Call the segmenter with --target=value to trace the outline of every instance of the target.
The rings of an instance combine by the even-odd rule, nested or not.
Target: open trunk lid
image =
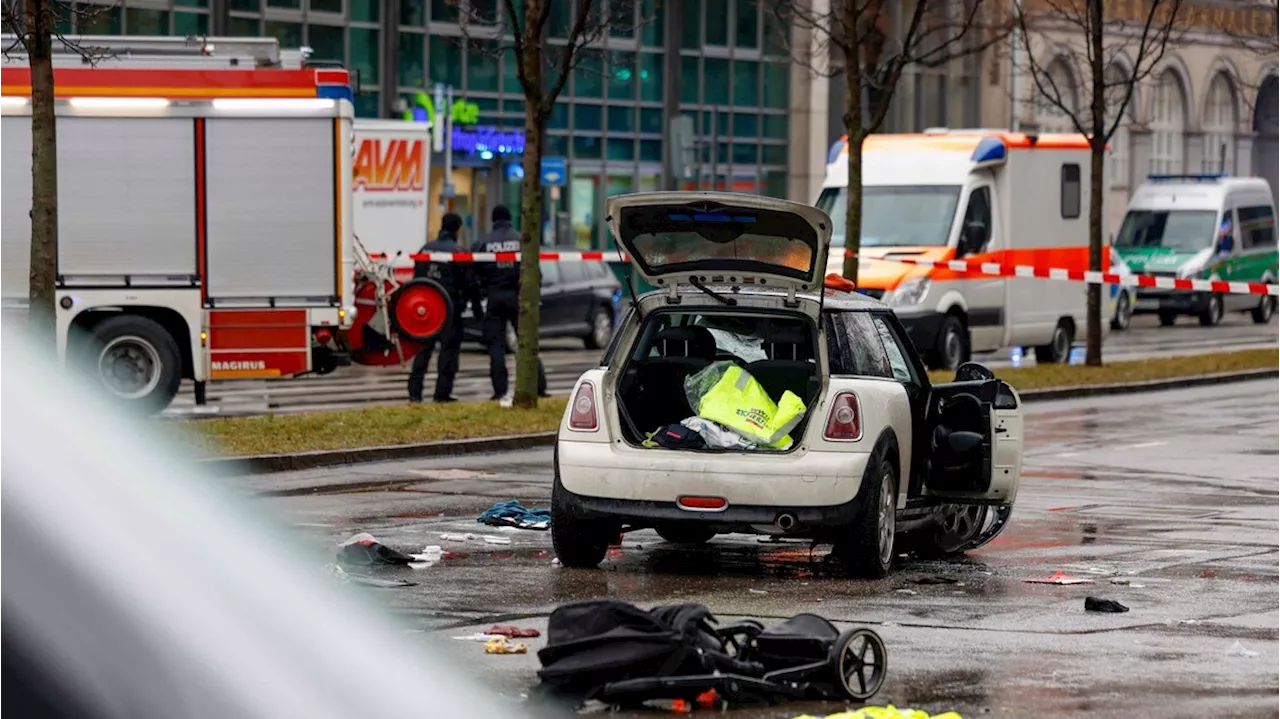
[[[766,197],[733,193],[697,192],[653,192],[613,196],[606,201],[607,220],[614,237],[626,249],[636,270],[648,282],[660,286],[712,284],[755,285],[804,291],[822,288],[832,224],[826,213],[812,206]]]

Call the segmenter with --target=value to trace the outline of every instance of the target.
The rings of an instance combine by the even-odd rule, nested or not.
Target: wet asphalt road
[[[856,581],[833,575],[820,561],[828,547],[763,543],[753,536],[726,536],[698,549],[669,546],[650,531],[633,533],[598,572],[554,568],[546,532],[493,530],[473,521],[492,502],[515,498],[530,506],[546,506],[550,489],[550,450],[370,465],[245,478],[240,481],[314,549],[318,566],[332,557],[332,545],[361,530],[405,551],[440,544],[450,556],[431,568],[371,570],[381,578],[410,578],[417,586],[393,589],[351,588],[404,616],[415,639],[441,649],[488,681],[504,696],[517,698],[535,682],[535,656],[485,656],[480,644],[451,639],[482,630],[498,620],[544,629],[546,615],[561,602],[610,595],[645,606],[676,602],[705,602],[721,617],[750,616],[770,622],[801,612],[816,612],[842,624],[871,625],[889,644],[890,668],[886,685],[872,703],[961,712],[966,717],[1277,717],[1278,674],[1277,511],[1277,381],[1271,380],[1190,390],[1027,405],[1026,469],[1011,527],[993,543],[962,560],[947,562],[904,561],[885,581]],[[732,712],[738,716],[784,717],[839,711],[840,705],[793,704]],[[1085,596],[1115,599],[1132,608],[1125,614],[1085,613]],[[1094,580],[1090,585],[1052,586],[1023,583],[1058,571]],[[442,531],[506,537],[512,545],[442,541]],[[956,584],[917,584],[940,574]]]
[[[252,415],[352,408],[405,402],[408,368],[353,367],[341,368],[330,375],[269,380],[234,380],[211,382],[208,389],[209,406],[196,408],[190,383],[185,381],[181,391],[165,414],[172,417]],[[1160,327],[1154,316],[1136,316],[1129,331],[1110,333],[1104,342],[1104,358],[1115,361],[1273,346],[1277,345],[1277,322],[1257,326],[1245,315],[1232,313],[1217,327],[1202,328],[1193,318],[1183,318],[1174,327]],[[547,370],[549,392],[567,396],[582,372],[598,364],[602,351],[584,349],[581,341],[573,339],[544,339],[541,355]],[[487,355],[476,345],[465,345],[454,393],[459,399],[487,400],[492,394]],[[1008,351],[975,356],[977,360],[994,367],[1008,366]],[[435,366],[431,367],[426,391],[431,392],[435,381]],[[514,378],[514,358],[507,358]]]

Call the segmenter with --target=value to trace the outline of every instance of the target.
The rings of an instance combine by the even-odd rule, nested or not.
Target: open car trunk
[[[808,422],[809,410],[820,392],[821,373],[818,361],[816,327],[811,317],[797,313],[757,310],[720,311],[690,307],[686,310],[650,313],[640,330],[618,380],[618,405],[624,439],[630,444],[655,448],[715,451],[783,451],[797,444]],[[700,414],[699,399],[732,366],[749,373],[772,404],[795,409],[797,398],[804,408],[797,422],[782,433],[796,441],[786,446],[768,446],[756,436],[743,433],[742,415],[759,416],[755,411],[762,402],[742,402],[731,405],[737,416],[708,428],[707,423],[723,418],[705,401]],[[655,435],[669,427],[678,434],[697,435],[683,440]],[[736,371],[729,383],[742,388],[748,382]],[[701,420],[685,422],[702,414]]]

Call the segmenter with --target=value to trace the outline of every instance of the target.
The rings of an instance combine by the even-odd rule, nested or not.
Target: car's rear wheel
[[[1060,364],[1068,361],[1073,340],[1073,334],[1069,325],[1066,320],[1060,320],[1054,331],[1049,344],[1036,347],[1035,352],[1037,364]]]
[[[1270,322],[1275,313],[1276,307],[1276,298],[1271,296],[1263,296],[1258,305],[1251,310],[1251,314],[1253,322],[1259,324],[1266,324]]]
[[[605,307],[600,307],[592,314],[589,326],[589,332],[584,339],[584,343],[587,349],[602,349],[607,345],[612,337],[613,329],[613,322],[611,313]]]
[[[885,452],[875,455],[864,479],[866,484],[864,500],[859,515],[835,546],[834,552],[848,572],[855,577],[875,579],[885,577],[891,568],[894,552],[894,537],[896,529],[896,505],[898,481],[891,456]]]
[[[1212,294],[1209,299],[1208,304],[1204,310],[1199,314],[1199,321],[1202,326],[1215,326],[1221,323],[1224,315],[1224,306],[1221,294]]]
[[[554,553],[564,566],[579,568],[594,568],[603,560],[611,543],[617,536],[617,528],[602,520],[580,516],[568,502],[568,494],[557,478],[553,485],[551,505],[551,534]]]
[[[703,544],[715,537],[717,533],[712,528],[686,523],[680,524],[664,525],[656,528],[657,532],[665,541],[676,544]]]

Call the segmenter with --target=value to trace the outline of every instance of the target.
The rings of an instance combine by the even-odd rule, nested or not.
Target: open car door
[[[1021,472],[1022,419],[1020,401],[1015,391],[1007,383],[995,378],[961,380],[933,387],[926,419],[929,428],[930,446],[925,482],[925,495],[968,504],[1011,505],[1015,499]]]
[[[826,213],[812,206],[766,197],[735,193],[699,192],[651,192],[614,196],[606,201],[607,220],[616,239],[627,251],[635,268],[648,283],[662,287],[726,284],[771,287],[800,291],[821,291],[831,233],[831,220]]]

